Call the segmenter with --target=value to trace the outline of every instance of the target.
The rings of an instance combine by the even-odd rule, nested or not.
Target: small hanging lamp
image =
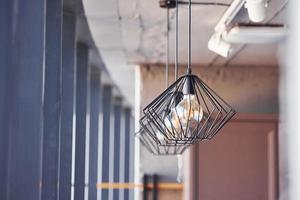
[[[201,140],[213,138],[224,125],[233,117],[236,112],[220,97],[199,78],[191,73],[191,27],[192,23],[191,15],[192,13],[191,8],[192,2],[189,0],[188,5],[188,60],[187,71],[185,75],[179,78],[160,95],[147,106],[143,109],[144,117],[140,122],[144,130],[145,131],[156,134],[148,134],[157,143],[161,145],[166,145],[191,144]],[[175,56],[176,73],[178,73],[178,30],[176,27],[176,36],[175,36],[177,43],[175,44],[176,50]],[[176,14],[176,26],[178,23],[178,14]],[[156,131],[147,131],[150,128]],[[176,8],[178,9],[178,0],[176,0],[177,4]],[[147,123],[143,123],[146,119]]]
[[[177,145],[171,146],[161,145],[154,140],[144,129],[139,129],[141,130],[134,135],[140,140],[140,141],[143,146],[151,153],[155,155],[159,155],[163,156],[170,155],[180,155],[190,146],[188,145]]]
[[[181,77],[150,104],[143,110],[148,119],[155,127],[165,142],[172,143],[171,141],[178,143],[195,143],[197,140],[210,139],[225,125],[227,121],[231,119],[236,112],[197,76],[188,73]]]

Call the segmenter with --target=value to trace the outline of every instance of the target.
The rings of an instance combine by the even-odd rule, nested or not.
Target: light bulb
[[[193,137],[193,133],[200,123],[203,118],[203,110],[198,101],[197,102],[197,97],[193,94],[185,94],[187,95],[183,95],[183,97],[181,101],[172,109],[170,113],[165,119],[165,124],[169,131],[175,132],[175,136],[174,134],[175,139],[179,139],[183,137]]]

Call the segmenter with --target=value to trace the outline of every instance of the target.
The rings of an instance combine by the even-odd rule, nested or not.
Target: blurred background
[[[176,33],[178,34],[178,75],[185,75],[188,61],[188,0],[178,1],[178,24],[176,28],[176,9],[172,6],[168,9],[159,5],[174,5],[174,0],[0,0],[0,7],[0,200],[9,200],[179,200],[300,200],[300,194],[300,42],[300,3],[296,0],[192,0],[191,57],[192,72],[199,77],[231,106],[237,113],[212,140],[198,142],[187,149],[180,155],[153,155],[134,134],[141,129],[139,121],[143,114],[143,108],[165,90],[166,83],[171,84],[175,81]],[[169,65],[166,77],[166,64],[168,59]]]

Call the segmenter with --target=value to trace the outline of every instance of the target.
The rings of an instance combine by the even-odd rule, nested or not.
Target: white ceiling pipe
[[[248,26],[235,26],[229,30],[222,33],[222,37],[226,42],[233,43],[237,43],[258,44],[262,44],[275,43],[279,42],[287,36],[287,29],[284,27],[276,27]]]
[[[223,40],[222,41],[221,35],[218,34],[214,34],[210,39],[208,43],[208,49],[224,57],[228,57],[230,55],[231,51],[231,45]]]
[[[230,44],[222,40],[221,36],[222,34],[226,29],[227,25],[229,25],[234,18],[242,7],[245,4],[246,0],[233,0],[233,1],[222,17],[214,28],[215,32],[211,37],[209,40],[208,45],[208,49],[224,57],[228,57],[230,54],[232,49]]]
[[[227,9],[222,17],[214,28],[215,32],[213,36],[209,39],[208,45],[208,49],[224,57],[228,57],[232,49],[230,44],[228,42],[236,43],[240,43],[239,40],[244,43],[245,38],[243,38],[242,33],[236,34],[232,34],[236,31],[241,31],[239,30],[231,30],[234,32],[229,35],[226,29],[241,9],[245,4],[247,2],[248,9],[248,13],[250,20],[257,22],[265,19],[266,13],[265,0],[233,0],[229,8]],[[243,34],[247,34],[244,31]],[[226,41],[222,38],[226,38]],[[252,42],[255,41],[251,39]]]
[[[227,28],[225,27],[231,23],[229,22],[231,22],[242,7],[245,4],[246,0],[234,0],[229,7],[225,12],[224,14],[217,24],[214,29],[216,33],[217,32],[222,32]]]
[[[266,18],[266,4],[265,0],[246,0],[246,7],[248,11],[248,15],[250,20],[254,22],[261,22],[265,20]]]

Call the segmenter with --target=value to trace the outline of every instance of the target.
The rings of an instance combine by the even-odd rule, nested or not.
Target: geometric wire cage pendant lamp
[[[189,10],[188,15],[189,22],[188,27],[188,58],[187,73],[179,78],[162,93],[143,109],[144,116],[140,121],[142,129],[139,134],[142,142],[149,144],[149,141],[161,148],[173,146],[182,148],[178,152],[184,151],[189,145],[199,141],[213,138],[228,121],[233,117],[235,113],[234,109],[230,106],[209,87],[198,77],[195,75],[191,74],[191,0],[189,0],[188,5]]]
[[[197,76],[190,74],[186,74],[180,78],[144,109],[143,112],[159,132],[159,133],[164,140],[160,139],[160,140],[170,144],[178,143],[183,144],[189,144],[197,142],[199,140],[210,139],[217,134],[220,129],[232,118],[235,113],[235,111]]]
[[[234,116],[235,112],[231,107],[200,79],[196,75],[188,74],[181,77],[143,110],[144,114],[140,121],[141,129],[136,135],[140,140],[141,142],[151,153],[159,155],[173,155],[182,153],[192,144],[199,141],[213,138],[226,123]]]
[[[139,132],[137,132],[135,136],[139,139],[142,145],[151,153],[155,155],[165,155],[163,156],[170,155],[179,155],[183,153],[189,146],[190,145],[177,145],[171,146],[161,145],[154,140],[142,127]]]

